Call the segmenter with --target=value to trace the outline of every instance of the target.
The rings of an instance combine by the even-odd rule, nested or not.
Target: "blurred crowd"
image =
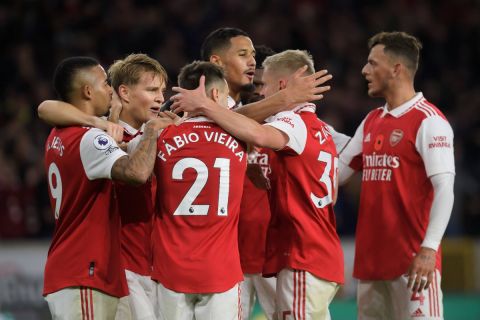
[[[43,167],[43,147],[50,128],[38,119],[35,109],[42,100],[55,98],[50,82],[56,63],[69,55],[88,55],[98,58],[105,67],[130,53],[146,53],[159,60],[169,73],[170,85],[175,84],[177,72],[184,64],[199,58],[200,45],[206,35],[217,27],[228,26],[238,27],[248,32],[255,44],[265,44],[277,51],[288,49],[307,49],[314,57],[317,69],[326,68],[333,74],[332,89],[318,105],[318,115],[340,131],[351,135],[368,111],[381,105],[382,101],[369,98],[361,71],[368,55],[367,40],[377,32],[399,30],[412,33],[424,43],[415,87],[445,113],[455,132],[456,177],[454,210],[447,234],[451,236],[464,235],[480,235],[480,93],[480,83],[476,73],[480,67],[480,2],[475,0],[439,1],[401,0],[376,1],[332,0],[205,0],[117,0],[3,0],[0,5],[0,238],[50,237],[54,224],[47,193],[48,182]],[[337,207],[338,228],[341,235],[354,235],[358,195],[358,180],[342,189]]]

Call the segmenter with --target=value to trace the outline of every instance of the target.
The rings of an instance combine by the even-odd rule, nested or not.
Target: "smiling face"
[[[165,90],[165,81],[161,76],[153,72],[150,71],[146,72],[142,72],[138,83],[133,85],[122,85],[119,90],[123,90],[122,97],[125,102],[121,115],[121,119],[129,124],[133,127],[138,129],[146,122],[157,117],[160,110],[161,105],[164,101],[163,91]]]
[[[385,97],[391,85],[395,65],[393,62],[391,57],[384,52],[384,45],[378,44],[371,49],[366,65],[362,68],[362,74],[368,82],[368,94],[372,97]]]
[[[228,48],[223,50],[216,55],[213,55],[211,61],[221,66],[225,72],[225,77],[230,88],[230,95],[233,97],[239,95],[243,88],[252,84],[255,72],[255,51],[251,39],[245,36],[237,36],[230,39],[230,45]]]

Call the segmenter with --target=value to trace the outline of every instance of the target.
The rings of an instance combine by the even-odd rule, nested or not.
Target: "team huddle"
[[[344,280],[344,260],[334,214],[338,188],[357,171],[362,171],[361,194],[356,236],[354,276],[358,279],[358,319],[443,319],[440,246],[453,204],[454,159],[452,130],[443,113],[413,89],[421,45],[417,39],[403,32],[379,33],[369,40],[370,53],[362,73],[368,83],[368,95],[385,99],[385,105],[368,113],[352,138],[340,133],[317,117],[314,103],[331,89],[327,82],[333,77],[325,70],[315,72],[313,59],[307,51],[289,49],[276,54],[266,46],[254,46],[246,32],[235,28],[219,28],[204,39],[200,60],[182,67],[167,111],[164,96],[168,76],[159,62],[145,54],[132,54],[113,63],[106,72],[97,60],[89,57],[68,57],[56,67],[53,84],[60,100],[44,100],[38,108],[40,118],[54,126],[45,144],[45,164],[56,225],[45,268],[44,293],[53,319],[249,319],[257,298],[268,319],[330,319],[329,305]]]

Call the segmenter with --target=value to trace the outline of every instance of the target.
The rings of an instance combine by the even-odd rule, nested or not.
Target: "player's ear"
[[[220,56],[218,55],[211,55],[209,60],[210,62],[219,66],[223,67],[223,63]]]
[[[278,83],[278,86],[279,90],[282,90],[286,88],[287,86],[287,82],[289,82],[285,79],[280,79]]]
[[[219,89],[215,87],[212,87],[212,90],[211,88],[210,93],[211,99],[217,103],[219,103],[220,96],[219,91]]]
[[[83,99],[90,100],[92,96],[92,89],[90,85],[86,84],[81,86],[81,93]]]
[[[118,92],[117,92],[121,100],[126,101],[128,104],[130,101],[130,96],[129,98],[130,92],[129,87],[123,84],[121,84],[118,88]]]
[[[396,78],[397,77],[401,74],[404,69],[405,71],[405,66],[403,64],[399,63],[395,63],[393,67],[393,74]]]

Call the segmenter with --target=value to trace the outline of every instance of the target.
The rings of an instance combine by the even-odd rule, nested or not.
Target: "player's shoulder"
[[[414,105],[412,109],[417,115],[419,117],[423,119],[432,118],[439,118],[444,120],[447,121],[446,117],[438,107],[424,98]]]
[[[368,119],[374,118],[381,117],[384,112],[385,108],[384,106],[380,106],[375,108],[366,114],[368,115],[365,116],[365,120]]]

